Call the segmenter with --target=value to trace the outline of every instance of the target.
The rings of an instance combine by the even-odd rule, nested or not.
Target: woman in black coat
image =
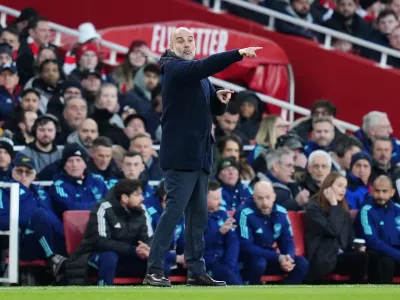
[[[324,181],[319,192],[316,196],[314,201],[309,203],[306,209],[305,220],[305,232],[307,256],[309,263],[309,268],[307,279],[310,282],[317,282],[323,279],[323,277],[329,273],[341,274],[350,276],[350,282],[355,283],[359,283],[363,281],[368,269],[368,255],[364,246],[357,250],[353,250],[353,241],[355,237],[351,217],[348,209],[348,205],[344,197],[347,185],[347,179],[338,173],[332,172]]]

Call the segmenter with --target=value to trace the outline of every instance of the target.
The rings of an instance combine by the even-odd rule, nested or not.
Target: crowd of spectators
[[[271,9],[300,20],[323,26],[330,29],[386,47],[396,50],[400,50],[400,26],[399,22],[400,10],[400,0],[384,0],[380,1],[370,0],[262,0],[241,0],[263,7]],[[324,42],[325,35],[301,26],[296,25],[277,19],[275,25],[276,31],[282,33],[300,37],[320,43]],[[340,51],[357,54],[369,59],[379,62],[381,56],[379,52],[358,46],[343,40],[333,38],[332,43],[333,48]],[[222,7],[231,13],[241,17],[269,26],[269,16],[237,6],[233,4],[222,2]],[[400,62],[398,58],[389,56],[388,60],[388,64],[395,67],[400,67]],[[194,0],[197,2],[203,2],[199,0]]]
[[[50,22],[32,9],[25,9],[19,17],[2,31],[0,49],[0,181],[20,183],[20,202],[21,260],[46,260],[55,279],[68,268],[62,215],[69,210],[93,210],[97,217],[91,220],[81,248],[95,252],[86,261],[99,272],[99,284],[112,284],[119,260],[129,265],[125,258],[136,253],[136,276],[144,275],[152,234],[165,207],[166,189],[155,146],[161,141],[162,92],[161,87],[162,73],[156,57],[142,40],[133,41],[123,63],[108,73],[101,58],[100,37],[91,23],[84,23],[79,28],[79,42],[72,50],[64,51],[50,44]],[[236,94],[224,114],[215,118],[212,131],[216,140],[214,162],[209,184],[208,203],[210,217],[206,236],[206,262],[208,271],[229,284],[258,284],[263,274],[287,274],[283,283],[319,282],[329,272],[348,273],[352,282],[363,282],[368,270],[368,281],[378,283],[389,283],[400,268],[399,207],[400,143],[394,136],[387,113],[374,111],[364,116],[360,131],[347,133],[335,123],[336,106],[328,100],[317,100],[311,108],[311,115],[290,124],[280,116],[266,113],[264,104],[254,92],[245,91]],[[166,259],[165,274],[184,273],[184,225],[179,222]],[[306,257],[296,256],[292,230],[287,211],[306,211]],[[0,230],[8,230],[10,193],[9,188],[0,188]],[[350,9],[352,0],[342,0],[327,20],[340,19],[340,3],[346,3],[344,10]],[[363,247],[355,249],[352,242],[355,237],[364,237],[368,251]],[[349,210],[360,210],[359,223],[351,224]],[[49,188],[36,184],[34,180],[54,182]],[[296,11],[301,10],[299,0],[294,0],[289,4]],[[113,229],[104,219],[106,215],[115,221]],[[253,150],[244,152],[243,145],[254,145]],[[116,207],[111,215],[105,212],[111,207]],[[383,272],[381,266],[392,265]],[[22,151],[16,151],[16,146],[22,146]],[[371,257],[371,269],[366,263]],[[148,184],[154,181],[158,182],[156,186]],[[138,243],[129,245],[128,240]]]

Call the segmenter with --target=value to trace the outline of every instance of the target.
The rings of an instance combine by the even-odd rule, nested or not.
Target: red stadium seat
[[[354,209],[355,210],[351,210],[349,211],[352,221],[354,222],[355,219],[358,212],[358,210]]]
[[[80,243],[83,238],[87,225],[89,219],[90,211],[66,211],[63,215],[64,227],[66,242],[67,253],[70,254],[78,247]],[[131,278],[120,277],[114,279],[114,284],[126,285],[129,284],[140,284],[143,282],[142,278],[135,277]],[[89,279],[91,282],[95,282],[96,280]]]
[[[26,261],[20,260],[19,262],[19,266],[22,267],[41,267],[46,268],[48,267],[48,263],[44,260],[42,260]],[[8,256],[5,260],[5,264],[7,264],[8,266],[9,260]]]
[[[168,278],[171,282],[176,283],[186,283],[187,281],[187,277],[185,276],[169,276]]]
[[[279,282],[283,280],[284,278],[284,276],[278,275],[266,275],[262,276],[260,280],[262,283],[269,282]]]
[[[289,211],[288,216],[290,220],[292,228],[295,247],[295,254],[298,256],[305,256],[304,229],[304,213],[302,212],[298,213],[293,211]]]

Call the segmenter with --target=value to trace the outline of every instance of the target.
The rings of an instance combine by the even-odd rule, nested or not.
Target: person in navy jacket
[[[18,102],[19,93],[18,92],[18,85],[19,79],[17,69],[15,64],[6,64],[0,67],[0,77],[2,78],[0,88],[0,121],[4,121],[7,120],[13,109],[17,106]]]
[[[66,258],[65,240],[63,226],[62,222],[58,219],[51,207],[51,198],[43,187],[32,183],[36,175],[34,161],[22,153],[18,153],[13,161],[12,178],[11,183],[15,182],[20,183],[19,196],[19,226],[21,233],[20,258],[26,261],[39,260],[44,259],[48,261],[55,277],[61,271]],[[0,230],[9,230],[10,210],[10,188],[0,189]]]
[[[222,202],[221,197],[222,195],[219,183],[215,181],[209,181],[209,183],[207,203],[209,214],[208,224],[205,233],[205,253],[204,257],[206,264],[207,272],[217,280],[223,280],[229,285],[242,285],[242,280],[239,271],[240,267],[238,263],[240,243],[235,230],[237,226],[234,219],[228,216],[226,209],[221,204]]]
[[[89,173],[86,166],[87,157],[86,156],[86,152],[76,143],[66,145],[63,151],[60,167],[62,168],[54,180],[54,184],[50,188],[50,194],[54,202],[54,209],[59,218],[62,219],[62,214],[68,210],[91,210],[105,195],[108,190],[104,182],[100,176]]]
[[[392,201],[395,192],[391,179],[385,175],[381,175],[374,180],[372,193],[373,199],[370,204],[365,204],[359,212],[362,234],[366,242],[367,249],[378,252],[381,258],[382,283],[392,283],[394,275],[400,275],[400,205]]]
[[[250,187],[245,184],[241,183],[239,172],[239,167],[238,163],[234,157],[228,157],[220,160],[217,165],[217,169],[216,176],[218,181],[221,185],[222,189],[222,206],[227,210],[234,210],[238,208],[245,200],[251,199],[253,191]]]
[[[164,261],[164,252],[169,248],[172,235],[184,211],[186,236],[185,241],[185,262],[188,266],[188,284],[192,285],[221,286],[227,283],[213,280],[206,272],[206,266],[203,258],[204,250],[204,231],[207,225],[207,191],[208,179],[213,161],[212,147],[215,141],[211,133],[212,115],[222,115],[225,111],[232,94],[230,90],[215,90],[208,78],[213,75],[227,68],[234,63],[239,61],[244,57],[257,57],[256,52],[261,47],[253,47],[233,50],[215,54],[203,59],[195,60],[196,46],[193,32],[186,28],[178,28],[171,33],[169,49],[161,56],[162,90],[163,111],[161,124],[162,128],[162,136],[160,150],[160,166],[164,171],[167,194],[167,205],[155,232],[150,253],[148,268],[144,283],[155,286],[171,286],[170,281],[163,276]]]
[[[313,152],[317,150],[323,150],[328,151],[333,148],[333,144],[335,137],[335,128],[332,121],[330,117],[324,117],[313,120],[313,128],[311,140],[307,142],[304,148],[304,153],[307,157]]]
[[[240,259],[244,266],[243,279],[250,284],[259,284],[262,275],[267,274],[285,274],[287,275],[283,281],[286,284],[301,284],[308,270],[308,262],[304,257],[296,256],[292,230],[286,209],[275,203],[276,194],[274,192],[272,184],[267,181],[258,181],[254,187],[254,191],[253,200],[246,203],[235,213],[234,219],[237,220],[239,225],[237,229],[240,239]],[[276,241],[280,253],[273,247]]]
[[[366,196],[369,192],[369,180],[371,175],[372,163],[372,157],[368,154],[364,152],[359,152],[354,154],[351,159],[350,170],[347,174],[347,178],[348,184],[345,197],[348,203],[349,209],[360,209],[364,201]]]
[[[177,271],[173,274],[184,274],[185,272],[182,268],[184,265],[184,236],[185,232],[184,223],[184,218],[182,217],[175,229],[170,248],[165,254],[165,261],[164,274],[168,277],[173,269]],[[155,231],[158,223],[166,205],[166,199],[165,182],[161,181],[157,189],[155,196],[145,199],[144,205],[148,214],[153,231]]]

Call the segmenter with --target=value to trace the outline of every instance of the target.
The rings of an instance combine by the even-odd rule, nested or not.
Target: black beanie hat
[[[216,175],[218,176],[221,171],[226,168],[232,166],[239,170],[239,166],[237,161],[236,161],[235,157],[227,157],[222,159],[218,162],[217,167]]]
[[[373,162],[372,158],[368,153],[361,151],[362,152],[358,152],[352,155],[351,159],[350,168],[351,171],[354,165],[358,160],[362,160],[363,159],[368,161],[371,167],[372,167]]]
[[[70,143],[72,144],[67,144],[63,150],[62,155],[62,159],[61,164],[64,168],[65,164],[70,157],[77,156],[81,157],[87,164],[88,158],[88,157],[85,150],[77,143]]]

